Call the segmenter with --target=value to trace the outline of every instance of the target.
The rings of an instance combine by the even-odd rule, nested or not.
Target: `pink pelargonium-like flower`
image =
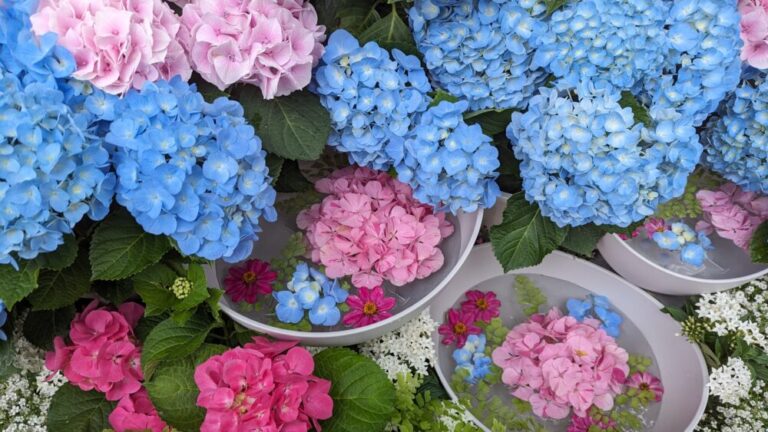
[[[744,250],[748,250],[752,236],[760,224],[768,219],[768,197],[751,192],[746,192],[733,183],[726,183],[716,191],[704,190],[697,191],[696,197],[701,206],[704,219],[696,224],[696,230],[711,234],[714,230],[720,237],[732,240],[735,244]]]
[[[247,303],[252,304],[256,302],[258,294],[271,294],[273,284],[277,277],[277,273],[271,270],[270,263],[256,259],[251,259],[242,264],[231,267],[224,281],[224,288],[226,293],[230,296],[233,301],[238,302],[243,301]]]
[[[109,416],[109,422],[113,429],[117,432],[146,431],[155,432],[162,432],[166,430],[167,425],[159,416],[145,389],[142,389],[130,395],[123,397]]]
[[[325,27],[317,24],[317,13],[308,0],[192,0],[183,7],[181,41],[189,53],[192,66],[202,77],[222,90],[237,82],[249,83],[259,87],[265,100],[288,94],[309,85],[312,69],[316,65],[324,49],[322,43],[325,39]]]
[[[644,391],[649,391],[653,393],[656,402],[661,402],[664,392],[664,388],[659,378],[647,372],[637,372],[630,376],[630,377],[626,383],[629,386]]]
[[[70,383],[86,391],[95,390],[105,393],[107,399],[112,401],[119,400],[140,390],[143,377],[140,364],[141,351],[132,330],[143,312],[143,307],[135,303],[125,303],[116,311],[100,306],[95,299],[80,313],[76,315],[70,326],[69,337],[72,343],[68,345],[61,336],[54,339],[54,351],[46,353],[45,367],[54,372],[61,371]]]
[[[447,321],[440,325],[438,329],[439,334],[443,336],[442,343],[448,345],[455,343],[458,348],[462,348],[466,342],[468,335],[479,334],[483,331],[474,324],[475,318],[473,314],[465,311],[458,311],[454,309],[450,309],[447,313]]]
[[[511,328],[502,345],[492,352],[493,363],[502,368],[502,382],[509,386],[513,395],[530,403],[535,414],[539,417],[561,419],[567,417],[572,410],[577,416],[585,417],[592,405],[606,411],[613,407],[613,398],[620,393],[629,371],[627,352],[618,346],[615,340],[599,328],[600,323],[594,320],[578,321],[572,317],[563,315],[559,309],[553,308],[546,314],[535,314],[528,321]]]
[[[350,310],[343,318],[343,324],[354,327],[363,327],[385,319],[391,316],[390,310],[395,306],[396,300],[391,297],[384,297],[384,290],[380,287],[375,287],[371,289],[365,288],[359,288],[358,295],[350,295],[347,300]]]
[[[220,431],[243,432],[256,430],[267,431],[306,431],[310,429],[321,430],[318,420],[330,419],[333,409],[333,401],[328,394],[332,383],[312,375],[315,363],[310,353],[292,342],[271,342],[262,337],[256,337],[253,342],[212,357],[201,364],[195,369],[194,378],[200,392],[196,403],[207,410],[200,432],[216,432]]]
[[[311,258],[315,263],[325,266],[326,274],[332,278],[351,276],[353,285],[368,288],[379,286],[386,281],[398,286],[426,277],[438,270],[443,264],[444,256],[438,247],[442,239],[452,234],[453,227],[443,213],[434,213],[432,208],[415,200],[410,187],[385,173],[358,167],[349,167],[337,171],[315,184],[316,190],[327,195],[323,200],[298,214],[297,223],[300,229],[305,230]]]
[[[88,81],[109,93],[121,94],[132,88],[142,89],[144,83],[164,79],[168,80],[179,74],[186,81],[191,77],[191,70],[184,50],[177,40],[181,19],[161,0],[90,0],[86,1],[72,0],[41,0],[36,13],[31,16],[32,29],[39,37],[51,31],[59,36],[58,43],[70,51],[76,60],[75,78]]]
[[[750,65],[760,69],[764,69],[768,68],[768,1],[762,0],[739,0],[738,5],[741,18],[740,26],[741,32],[741,38],[744,43],[741,55],[742,60],[746,61]]]
[[[465,293],[467,300],[461,303],[461,310],[470,314],[473,316],[475,321],[482,321],[488,323],[494,318],[498,317],[500,313],[501,302],[496,298],[496,294],[493,292],[484,292],[477,290],[472,290]]]

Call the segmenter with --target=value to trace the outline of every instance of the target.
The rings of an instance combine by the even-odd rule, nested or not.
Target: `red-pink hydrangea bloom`
[[[135,303],[124,303],[117,311],[104,307],[99,307],[98,301],[94,300],[80,313],[75,316],[70,326],[69,338],[71,343],[67,344],[62,337],[55,337],[54,342],[54,351],[46,353],[45,367],[54,372],[61,371],[70,383],[85,391],[96,390],[105,394],[108,400],[115,401],[140,390],[143,377],[140,365],[141,350],[133,333],[133,329],[143,313],[143,307]]]
[[[284,95],[309,85],[312,69],[316,65],[324,50],[325,27],[317,24],[317,13],[308,0],[192,0],[183,7],[181,41],[189,53],[189,58],[193,68],[205,79],[222,90],[237,82],[246,82],[259,87],[265,100]]]
[[[741,16],[740,26],[741,28],[741,38],[744,43],[741,55],[741,59],[745,61],[750,65],[757,68],[764,69],[768,68],[768,0],[739,0],[738,5]]]
[[[351,310],[343,317],[343,324],[354,327],[363,327],[385,319],[391,317],[390,310],[395,306],[396,300],[391,297],[385,297],[382,287],[375,287],[371,289],[360,287],[357,295],[350,295],[346,301]]]
[[[297,220],[298,227],[306,232],[312,260],[318,264],[322,264],[328,277],[333,278],[351,276],[353,286],[369,288],[379,286],[386,280],[397,286],[401,286],[418,279],[425,278],[443,266],[444,256],[438,245],[453,232],[453,225],[446,220],[443,213],[435,214],[430,206],[418,202],[413,196],[411,187],[393,178],[386,173],[359,167],[349,167],[337,171],[327,178],[318,181],[315,185],[316,190],[327,195],[322,201],[299,213]]]
[[[727,183],[715,191],[705,190],[700,190],[696,195],[703,212],[703,220],[697,223],[695,229],[710,234],[714,231],[721,237],[732,240],[738,246],[747,250],[754,232],[762,222],[768,220],[768,197],[752,192],[746,192],[733,183]]]
[[[646,391],[651,391],[653,394],[656,402],[661,402],[664,392],[664,388],[659,378],[647,372],[635,372],[629,379],[626,384],[630,387]]]
[[[577,416],[584,417],[593,405],[603,410],[612,410],[615,395],[620,393],[629,372],[628,353],[617,345],[616,341],[599,328],[601,322],[588,318],[580,322],[570,316],[564,316],[559,309],[553,308],[546,314],[535,314],[526,322],[515,326],[507,335],[502,345],[492,352],[493,362],[503,370],[502,381],[509,386],[513,395],[530,403],[533,411],[538,417],[560,419],[566,418],[572,410]]]
[[[161,0],[41,0],[36,13],[31,16],[32,29],[38,36],[52,31],[59,36],[57,42],[72,53],[76,62],[75,78],[87,81],[109,93],[122,94],[132,87],[140,90],[144,83],[164,79],[168,80],[178,74],[186,81],[192,74],[184,49],[177,40],[181,19]]]
[[[167,425],[159,416],[146,391],[143,387],[142,389],[137,392],[122,398],[109,416],[109,423],[116,432],[146,431],[155,432],[162,432],[166,430]]]
[[[446,314],[447,321],[440,325],[438,329],[438,333],[443,336],[441,343],[448,345],[455,343],[458,348],[463,348],[469,335],[479,334],[483,331],[475,324],[475,317],[473,313],[462,311],[458,311],[454,309],[450,309]]]
[[[501,301],[497,299],[495,292],[484,292],[477,290],[471,290],[465,293],[467,299],[461,303],[461,310],[469,314],[474,317],[473,321],[482,321],[488,323],[494,318],[498,317],[500,313]]]
[[[200,392],[196,405],[208,409],[200,432],[244,432],[257,430],[267,432],[305,432],[314,427],[317,432],[321,430],[318,420],[331,418],[334,402],[328,394],[331,386],[330,382],[312,375],[314,368],[314,361],[310,353],[303,348],[295,346],[298,342],[270,342],[264,337],[255,337],[253,343],[232,349],[208,359],[196,368],[194,378]]]

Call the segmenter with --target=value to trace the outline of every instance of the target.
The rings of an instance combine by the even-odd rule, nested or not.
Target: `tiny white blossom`
[[[738,405],[741,400],[748,397],[752,386],[752,375],[750,370],[744,362],[739,357],[731,357],[726,365],[720,367],[713,370],[710,375],[710,381],[709,386],[711,394],[720,398],[723,403],[734,405]]]

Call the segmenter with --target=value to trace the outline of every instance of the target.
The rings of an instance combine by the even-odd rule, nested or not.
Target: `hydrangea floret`
[[[681,262],[697,267],[701,267],[707,258],[707,251],[714,249],[712,243],[707,234],[703,229],[699,228],[694,229],[684,222],[677,222],[669,223],[663,220],[655,219],[659,223],[645,224],[644,229],[648,237],[651,239],[662,249],[679,252],[679,257]]]
[[[470,335],[462,348],[458,348],[453,352],[452,356],[456,364],[456,371],[463,369],[467,371],[465,379],[468,383],[476,383],[490,373],[492,362],[491,358],[485,355],[486,345],[486,336],[482,333],[478,335]]]
[[[117,120],[111,123],[106,139],[113,147],[113,160],[118,180],[116,200],[127,208],[144,230],[153,234],[170,236],[183,254],[213,260],[222,258],[229,262],[238,262],[248,257],[261,229],[259,225],[261,217],[271,222],[277,218],[273,205],[277,193],[272,187],[260,140],[243,116],[243,107],[238,103],[222,97],[208,104],[197,90],[177,77],[169,82],[148,83],[141,91],[132,90],[122,99],[115,101]]]
[[[341,285],[339,279],[327,277],[324,273],[304,262],[300,262],[296,266],[291,280],[287,282],[285,290],[276,291],[272,293],[277,302],[275,309],[276,316],[282,323],[297,324],[308,314],[310,323],[317,326],[333,327],[340,322],[341,312],[338,305],[347,301],[348,293]]]
[[[536,37],[546,30],[546,25],[541,21],[546,11],[545,1],[537,0],[473,0],[450,1],[416,0],[409,12],[409,20],[418,49],[424,56],[425,63],[437,85],[452,94],[467,101],[472,110],[515,108],[525,108],[528,99],[545,79],[545,71],[531,65]]]
[[[442,240],[453,233],[453,226],[445,217],[445,213],[433,213],[432,208],[415,200],[410,187],[384,173],[360,167],[350,167],[335,171],[330,176],[315,183],[316,191],[327,195],[322,201],[301,212],[297,218],[298,227],[306,232],[310,255],[313,262],[324,266],[326,274],[331,278],[350,276],[353,286],[370,288],[382,285],[385,280],[398,287],[429,276],[443,266],[444,256],[438,246]]]
[[[768,3],[764,0],[738,0],[738,7],[740,14],[740,32],[741,38],[744,45],[741,52],[741,59],[751,66],[761,69],[768,69]]]
[[[606,296],[591,294],[584,299],[570,298],[566,301],[566,307],[569,315],[581,322],[588,318],[597,320],[601,323],[600,328],[613,338],[618,338],[621,333],[621,325],[623,321],[623,317],[613,309],[612,305]]]
[[[72,53],[76,61],[75,78],[90,82],[95,86],[111,94],[121,94],[132,88],[141,89],[145,82],[171,78],[179,74],[186,82],[192,74],[184,48],[178,43],[180,19],[163,0],[91,0],[84,2],[73,0],[41,0],[37,11],[31,18],[33,32],[40,37],[50,32],[58,35],[60,44]]]
[[[696,224],[696,231],[702,231],[708,235],[715,232],[721,237],[731,240],[738,246],[746,251],[749,247],[753,235],[759,226],[768,219],[768,197],[752,192],[746,192],[733,183],[726,183],[716,190],[710,190],[702,189],[697,192],[696,196],[701,206],[703,219]]]
[[[168,431],[168,426],[160,417],[151,400],[145,388],[143,388],[138,391],[122,398],[118,403],[114,410],[110,413],[108,418],[111,425],[115,432],[129,432],[139,430],[153,432],[163,432]]]
[[[323,52],[322,43],[325,39],[325,27],[318,24],[317,12],[308,0],[278,0],[270,1],[252,0],[232,1],[206,0],[193,0],[184,6],[179,34],[179,39],[189,53],[189,58],[193,68],[206,80],[222,90],[237,82],[247,83],[259,87],[265,100],[286,95],[309,85],[313,70]]]

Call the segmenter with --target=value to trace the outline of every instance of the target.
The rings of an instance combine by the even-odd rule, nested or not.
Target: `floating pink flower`
[[[664,392],[664,388],[660,380],[655,376],[646,372],[637,372],[630,377],[626,384],[630,387],[636,388],[643,391],[650,391],[654,394],[655,402],[661,402]]]
[[[162,432],[166,430],[167,426],[165,422],[160,418],[145,389],[142,389],[137,392],[122,398],[109,416],[109,421],[115,432],[145,431],[156,432]]]
[[[700,190],[696,195],[703,211],[703,220],[696,224],[696,230],[711,234],[714,230],[720,237],[732,240],[735,244],[743,249],[748,250],[752,236],[760,224],[768,219],[768,197],[751,192],[746,192],[733,183],[727,183],[715,191],[705,190]]]
[[[267,431],[306,431],[313,428],[319,432],[321,428],[317,421],[331,418],[334,402],[328,394],[332,383],[312,375],[314,364],[311,354],[303,348],[295,347],[296,343],[277,342],[273,343],[262,337],[255,337],[253,343],[232,349],[208,359],[197,367],[194,374],[194,379],[200,391],[196,405],[207,409],[201,432],[244,432],[256,430]]]
[[[164,79],[168,80],[178,74],[186,81],[191,77],[191,70],[184,50],[177,40],[181,21],[162,0],[90,0],[86,1],[72,0],[41,0],[37,12],[31,16],[32,29],[39,37],[51,31],[59,36],[58,43],[73,53],[77,66],[73,76],[81,80],[86,80],[109,93],[120,94],[131,88],[141,89],[144,83]]]
[[[663,232],[668,229],[668,225],[663,218],[658,218],[650,217],[645,220],[643,224],[643,228],[645,232],[648,239],[652,239],[654,233],[659,232]]]
[[[474,317],[474,321],[482,321],[488,323],[494,318],[498,317],[500,313],[501,302],[497,298],[495,292],[484,292],[477,290],[470,290],[465,295],[467,299],[461,303],[461,310],[468,313]]]
[[[309,1],[299,0],[193,0],[184,6],[182,17],[181,41],[189,53],[192,66],[202,77],[222,90],[237,82],[246,82],[259,87],[265,100],[288,94],[309,85],[312,69],[316,65],[324,49],[322,43],[325,39],[325,26],[318,25],[316,11]]]
[[[365,288],[359,288],[358,295],[350,295],[347,300],[350,310],[343,318],[343,324],[354,327],[363,327],[385,319],[392,315],[388,312],[396,305],[396,299],[389,297],[384,297],[384,292],[382,288],[377,286],[371,289]]]
[[[448,345],[455,343],[458,348],[462,348],[466,342],[468,336],[474,334],[481,334],[481,329],[474,324],[475,318],[472,313],[450,309],[447,314],[447,321],[440,325],[438,330],[439,334],[443,336],[442,343]]]
[[[750,65],[760,69],[764,69],[768,68],[768,1],[762,0],[739,0],[738,4],[741,17],[740,28],[741,26],[741,38],[744,43],[741,55],[742,60],[746,61]]]
[[[233,301],[238,302],[243,301],[247,303],[252,304],[256,302],[258,294],[270,294],[272,291],[272,287],[277,277],[277,273],[271,270],[270,263],[256,259],[252,259],[245,262],[244,264],[231,267],[224,281],[225,292],[230,296]]]

